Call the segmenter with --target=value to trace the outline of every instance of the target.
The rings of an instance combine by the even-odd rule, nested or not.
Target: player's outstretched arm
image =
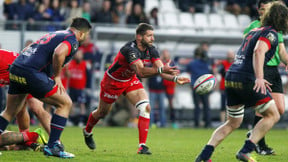
[[[186,84],[192,82],[189,80],[191,79],[183,76],[179,76],[168,74],[163,73],[159,75],[163,78],[163,79],[171,81],[176,82],[176,83],[181,85]]]
[[[141,60],[139,60],[130,65],[130,67],[134,70],[135,70],[137,75],[142,78],[144,78],[153,76],[164,73],[175,74],[176,74],[180,71],[174,68],[176,67],[171,67],[168,65],[163,66],[162,62],[159,60],[155,61],[153,67],[144,67],[144,66]]]

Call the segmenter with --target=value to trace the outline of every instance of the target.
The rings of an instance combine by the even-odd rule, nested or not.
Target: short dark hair
[[[92,27],[88,20],[84,18],[80,17],[75,17],[75,19],[74,17],[70,26],[71,27],[72,27],[80,31],[87,31],[91,29]]]
[[[152,26],[152,25],[145,23],[140,23],[137,28],[136,31],[136,35],[141,34],[139,35],[144,35],[145,34],[147,30],[154,30]]]
[[[261,4],[265,4],[276,1],[278,0],[258,0],[257,2],[257,6],[259,10],[261,6]]]
[[[262,26],[270,26],[278,32],[282,32],[283,34],[287,34],[288,32],[288,9],[283,3],[279,2],[273,2],[273,3],[268,11],[264,13],[264,16],[262,20],[261,19]]]

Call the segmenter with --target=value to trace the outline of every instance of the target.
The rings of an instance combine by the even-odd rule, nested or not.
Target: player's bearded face
[[[145,34],[145,35],[142,36],[142,38],[141,42],[142,46],[147,47],[151,47],[153,45],[154,39],[154,31],[150,30],[147,30]]]

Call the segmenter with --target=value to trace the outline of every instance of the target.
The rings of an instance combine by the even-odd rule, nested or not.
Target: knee
[[[240,126],[242,122],[242,120],[233,120],[233,121],[228,119],[227,121],[227,125],[229,125],[229,126],[232,130],[232,131],[240,127]]]
[[[135,106],[140,112],[140,116],[147,118],[150,118],[150,114],[151,108],[148,100],[143,100],[139,101],[138,104],[137,102]]]

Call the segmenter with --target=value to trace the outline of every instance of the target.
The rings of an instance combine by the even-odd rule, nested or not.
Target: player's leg
[[[108,103],[104,101],[100,98],[98,107],[92,112],[90,114],[87,121],[86,126],[83,130],[83,133],[86,145],[91,149],[96,149],[96,146],[92,136],[92,130],[93,128],[101,118],[103,118],[111,111],[112,107],[112,103]]]
[[[160,121],[161,127],[165,127],[166,125],[166,109],[164,104],[165,94],[164,92],[160,93],[158,95],[159,113],[160,115]]]
[[[78,126],[83,127],[84,125],[86,114],[86,104],[85,106],[86,101],[86,97],[85,92],[84,90],[80,90],[80,94],[81,94],[78,99],[79,104],[80,108],[80,113],[79,122]]]
[[[30,123],[30,117],[28,112],[26,108],[26,104],[27,105],[25,101],[25,105],[24,103],[23,107],[16,116],[16,118],[18,125],[19,131],[22,132],[29,131]]]
[[[151,154],[151,153],[146,145],[146,142],[149,128],[150,116],[150,111],[151,109],[149,103],[148,96],[145,91],[144,88],[139,88],[141,89],[137,89],[127,92],[126,96],[130,102],[131,104],[135,105],[135,106],[139,111],[138,129],[139,133],[139,148],[137,153],[142,154]],[[140,83],[139,83],[139,84],[143,85]]]
[[[203,127],[208,128],[211,126],[211,119],[210,115],[211,117],[210,113],[211,113],[210,109],[209,96],[211,94],[205,94],[201,96],[201,98],[203,106],[203,113],[205,124],[206,125]]]
[[[7,127],[10,121],[15,118],[15,117],[21,109],[22,109],[25,102],[25,96],[26,98],[27,94],[8,94],[7,99],[7,105],[5,109],[2,113],[0,117],[0,134],[2,134]]]
[[[260,105],[256,107],[256,110],[260,112],[262,114],[263,118],[257,123],[253,129],[251,134],[248,140],[246,140],[244,145],[243,146],[237,154],[237,159],[244,160],[248,158],[246,158],[256,147],[256,145],[255,145],[260,139],[264,137],[267,132],[273,127],[275,123],[277,123],[280,118],[280,116],[275,104],[274,100],[271,100],[266,103]]]
[[[192,92],[193,90],[192,98],[193,96],[194,110],[194,127],[198,128],[199,126],[199,121],[200,119],[199,120],[200,114],[200,104],[199,106],[200,102],[199,104],[200,100],[200,96],[197,94],[196,93],[193,89]]]
[[[150,116],[150,120],[151,126],[152,128],[156,128],[157,126],[156,127],[155,114],[155,110],[156,112],[155,107],[157,95],[155,92],[150,92],[149,94],[149,98],[151,107]]]
[[[43,102],[42,102],[39,100],[33,97],[28,99],[26,99],[26,101],[30,110],[35,114],[37,118],[40,122],[41,124],[44,128],[47,133],[50,134],[50,127],[51,115],[45,110],[43,106]]]
[[[63,146],[60,142],[59,140],[62,132],[66,124],[68,116],[72,106],[72,102],[70,98],[66,92],[61,94],[57,87],[55,87],[49,92],[54,92],[54,94],[46,95],[46,98],[39,99],[46,103],[50,104],[56,107],[55,113],[53,115],[50,124],[50,133],[48,143],[48,145],[44,147],[44,154],[48,156],[55,156],[63,158],[72,158],[75,156],[72,154],[64,151],[64,147]]]
[[[271,87],[272,91],[271,95],[274,100],[280,114],[281,115],[284,113],[285,109],[285,105],[283,91],[283,87],[281,77],[276,66],[264,66],[264,72],[265,70],[264,77],[265,79],[273,85]],[[257,144],[257,147],[256,152],[261,155],[271,155],[275,154],[275,151],[267,145],[265,139],[265,135],[262,139],[261,138]],[[254,120],[253,127],[262,119],[262,116],[261,115],[256,113]]]
[[[232,106],[229,106],[229,108],[227,108],[227,121],[223,124],[218,127],[213,133],[205,147],[204,147],[202,151],[195,161],[195,162],[208,161],[211,157],[214,150],[231,132],[239,127],[242,122],[244,114],[244,106],[242,105],[236,105]]]
[[[226,118],[226,110],[225,112],[226,106],[225,107],[226,103],[226,95],[224,90],[221,90],[221,104],[220,119],[221,123],[224,123]]]

